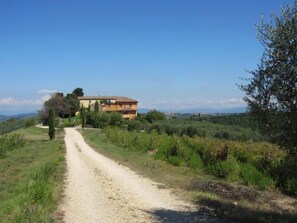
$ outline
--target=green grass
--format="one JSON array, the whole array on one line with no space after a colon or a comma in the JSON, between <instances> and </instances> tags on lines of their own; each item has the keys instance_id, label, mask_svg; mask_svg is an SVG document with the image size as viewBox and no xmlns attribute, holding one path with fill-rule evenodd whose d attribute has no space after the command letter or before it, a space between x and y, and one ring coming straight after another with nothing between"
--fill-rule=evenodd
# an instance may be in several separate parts
<instances>
[{"instance_id":1,"label":"green grass","mask_svg":"<svg viewBox=\"0 0 297 223\"><path fill-rule=\"evenodd\" d=\"M198 155L196 159L189 159L190 167L183 166L179 160L171 160L172 164L156 158L156 151L141 149L139 150L131 149L128 144L122 143L122 146L117 146L111 142L105 134L101 130L97 129L89 130L86 129L81 131L85 139L90 145L101 153L136 171L140 174L150 178L157 182L161 183L160 187L168 187L173 189L173 191L187 200L197 204L200 209L211 215L215 214L223 218L235 220L239 222L260 222L269 223L272 219L276 222L294 222L297 217L297 207L290 203L285 202L288 198L276 191L269 192L265 191L259 191L249 186L241 185L229 182L237 179L239 173L248 182L253 182L247 185L259 184L257 181L261 180L261 175L249 174L250 166L244 164L243 170L240 173L240 166L237 166L235 159L224 162L217 166L215 168L223 174L228 174L227 180L204 174L202 159ZM134 143L139 145L138 138L134 138ZM286 211L287 206L293 208L293 211ZM147 140L146 144L152 144L157 143ZM267 187L264 183L263 187ZM280 203L275 202L280 200Z\"/></svg>"},{"instance_id":2,"label":"green grass","mask_svg":"<svg viewBox=\"0 0 297 223\"><path fill-rule=\"evenodd\" d=\"M13 133L22 134L26 140L26 144L22 147L16 150L8 151L5 158L0 160L0 218L2 223L15 222L53 222L58 215L55 214L61 193L62 189L62 183L64 171L64 154L65 150L62 138L63 134L59 133L56 140L50 141L48 139L47 130L34 127L25 129L21 129Z\"/></svg>"},{"instance_id":3,"label":"green grass","mask_svg":"<svg viewBox=\"0 0 297 223\"><path fill-rule=\"evenodd\" d=\"M81 124L81 119L79 115L71 117L67 118L64 118L60 120L60 125L58 126L63 127L73 127Z\"/></svg>"}]
</instances>

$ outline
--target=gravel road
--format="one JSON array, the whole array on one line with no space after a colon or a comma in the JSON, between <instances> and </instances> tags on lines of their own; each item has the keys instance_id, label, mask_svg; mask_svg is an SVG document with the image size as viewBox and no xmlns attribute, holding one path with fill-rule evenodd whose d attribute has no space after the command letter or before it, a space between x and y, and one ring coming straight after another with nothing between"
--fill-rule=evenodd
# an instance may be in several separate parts
<instances>
[{"instance_id":1,"label":"gravel road","mask_svg":"<svg viewBox=\"0 0 297 223\"><path fill-rule=\"evenodd\" d=\"M217 220L202 213L195 209L192 205L185 202L171 193L169 189L160 189L157 183L149 179L142 177L130 169L96 152L86 144L83 138L79 132L72 128L65 128L65 141L67 149L66 155L67 167L67 173L64 196L61 206L61 210L64 214L64 223L106 223L161 222L167 223L172 222L218 222Z\"/></svg>"}]
</instances>

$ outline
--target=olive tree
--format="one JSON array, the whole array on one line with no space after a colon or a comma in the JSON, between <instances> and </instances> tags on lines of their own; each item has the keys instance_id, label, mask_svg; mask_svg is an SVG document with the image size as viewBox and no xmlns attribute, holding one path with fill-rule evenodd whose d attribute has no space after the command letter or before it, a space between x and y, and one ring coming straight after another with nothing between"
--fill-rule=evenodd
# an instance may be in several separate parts
<instances>
[{"instance_id":1,"label":"olive tree","mask_svg":"<svg viewBox=\"0 0 297 223\"><path fill-rule=\"evenodd\" d=\"M257 27L259 40L262 44L264 48L264 52L261 60L256 70L250 72L252 76L249 80L249 84L239 86L246 94L244 99L247 103L251 112L259 122L262 132L272 141L279 144L289 152L289 154L297 158L297 0L293 4L282 8L280 16L272 15L270 22L266 22L263 17Z\"/></svg>"},{"instance_id":2,"label":"olive tree","mask_svg":"<svg viewBox=\"0 0 297 223\"><path fill-rule=\"evenodd\" d=\"M252 76L247 85L241 85L240 88L247 94L244 99L247 103L252 114L259 122L260 130L273 142L277 143L288 152L288 155L279 167L271 171L277 172L277 185L284 191L291 194L297 194L297 177L296 173L297 169L297 109L297 0L292 5L283 7L280 16L272 15L272 20L268 23L262 18L260 24L257 25L258 33L258 37L264 48L264 52L261 61L256 70L250 72Z\"/></svg>"}]
</instances>

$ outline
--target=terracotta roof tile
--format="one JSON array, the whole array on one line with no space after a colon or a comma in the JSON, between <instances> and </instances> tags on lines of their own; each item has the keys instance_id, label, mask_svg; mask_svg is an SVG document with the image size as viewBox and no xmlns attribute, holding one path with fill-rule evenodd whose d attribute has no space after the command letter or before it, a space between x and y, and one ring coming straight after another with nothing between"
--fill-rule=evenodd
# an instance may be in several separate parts
<instances>
[{"instance_id":1,"label":"terracotta roof tile","mask_svg":"<svg viewBox=\"0 0 297 223\"><path fill-rule=\"evenodd\" d=\"M129 102L138 103L138 101L127 97L119 96L85 96L81 97L78 97L79 100L116 100L116 102Z\"/></svg>"}]
</instances>

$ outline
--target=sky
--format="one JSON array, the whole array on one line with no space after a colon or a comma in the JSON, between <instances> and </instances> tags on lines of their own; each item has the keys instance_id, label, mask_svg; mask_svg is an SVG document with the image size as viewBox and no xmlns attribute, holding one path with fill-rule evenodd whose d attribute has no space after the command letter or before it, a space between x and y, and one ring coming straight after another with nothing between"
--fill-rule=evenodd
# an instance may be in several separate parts
<instances>
[{"instance_id":1,"label":"sky","mask_svg":"<svg viewBox=\"0 0 297 223\"><path fill-rule=\"evenodd\" d=\"M251 0L247 1L229 0L82 0L0 0L0 114L16 114L37 111L53 92L71 93L77 86L83 88L86 96L109 95L126 96L138 100L140 108L167 110L173 111L197 108L229 108L246 106L242 99L244 94L235 84L247 83L240 79L251 77L247 70L255 70L264 50L257 38L256 24L262 14L268 22L272 13L280 14L281 6L293 3L293 0Z\"/></svg>"}]
</instances>

